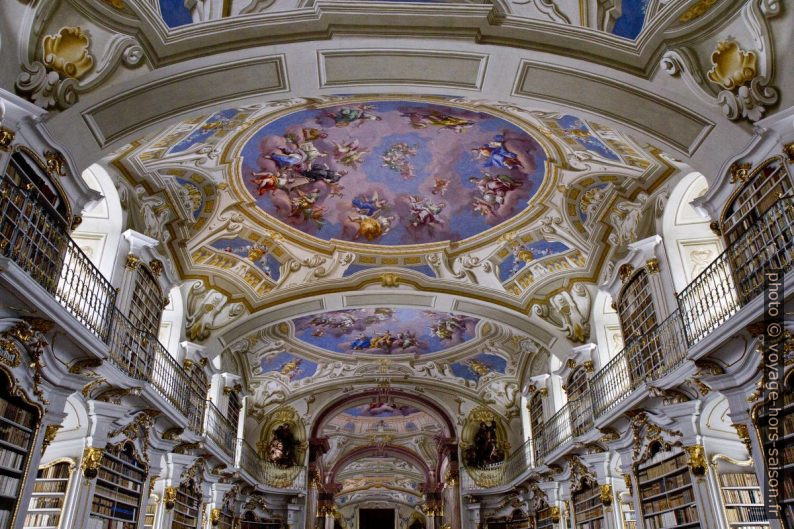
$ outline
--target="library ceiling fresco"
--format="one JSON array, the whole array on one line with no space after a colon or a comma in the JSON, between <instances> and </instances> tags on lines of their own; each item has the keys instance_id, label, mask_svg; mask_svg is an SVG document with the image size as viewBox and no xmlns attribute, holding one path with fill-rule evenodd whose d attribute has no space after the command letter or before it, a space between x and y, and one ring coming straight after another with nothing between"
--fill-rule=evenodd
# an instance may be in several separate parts
<instances>
[{"instance_id":1,"label":"library ceiling fresco","mask_svg":"<svg viewBox=\"0 0 794 529\"><path fill-rule=\"evenodd\" d=\"M301 110L254 128L241 148L241 174L245 187L263 211L291 227L324 240L337 239L389 245L462 240L478 234L529 208L544 180L546 155L538 142L518 126L492 114L453 106L410 101L366 101ZM591 141L588 147L607 150L600 142L590 139L583 129L572 129Z\"/></svg>"}]
</instances>

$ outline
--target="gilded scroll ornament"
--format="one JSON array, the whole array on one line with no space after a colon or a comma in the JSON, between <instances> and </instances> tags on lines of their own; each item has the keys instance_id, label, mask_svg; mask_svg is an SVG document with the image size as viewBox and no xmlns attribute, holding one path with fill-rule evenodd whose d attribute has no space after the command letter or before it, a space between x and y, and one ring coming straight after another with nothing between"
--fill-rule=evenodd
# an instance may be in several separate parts
<instances>
[{"instance_id":1,"label":"gilded scroll ornament","mask_svg":"<svg viewBox=\"0 0 794 529\"><path fill-rule=\"evenodd\" d=\"M610 484L601 484L600 487L600 491L599 498L601 502L605 507L611 505L613 500L612 487Z\"/></svg>"},{"instance_id":2,"label":"gilded scroll ornament","mask_svg":"<svg viewBox=\"0 0 794 529\"><path fill-rule=\"evenodd\" d=\"M43 63L50 69L70 78L79 79L85 75L95 63L89 52L90 41L88 36L81 27L64 27L55 35L49 35L45 36L42 43L43 49Z\"/></svg>"},{"instance_id":3,"label":"gilded scroll ornament","mask_svg":"<svg viewBox=\"0 0 794 529\"><path fill-rule=\"evenodd\" d=\"M702 445L693 445L685 447L685 448L689 456L689 464L692 474L696 476L702 476L706 473L707 467L707 463L704 449Z\"/></svg>"},{"instance_id":4,"label":"gilded scroll ornament","mask_svg":"<svg viewBox=\"0 0 794 529\"><path fill-rule=\"evenodd\" d=\"M755 52L742 50L736 41L720 41L711 56L712 68L707 74L709 80L727 90L734 90L748 83L757 76L757 56Z\"/></svg>"},{"instance_id":5,"label":"gilded scroll ornament","mask_svg":"<svg viewBox=\"0 0 794 529\"><path fill-rule=\"evenodd\" d=\"M87 447L84 451L81 466L82 475L87 479L93 479L97 476L100 466L103 453L103 448Z\"/></svg>"},{"instance_id":6,"label":"gilded scroll ornament","mask_svg":"<svg viewBox=\"0 0 794 529\"><path fill-rule=\"evenodd\" d=\"M169 510L173 509L176 503L177 491L176 487L170 486L165 487L162 501L166 509Z\"/></svg>"}]
</instances>

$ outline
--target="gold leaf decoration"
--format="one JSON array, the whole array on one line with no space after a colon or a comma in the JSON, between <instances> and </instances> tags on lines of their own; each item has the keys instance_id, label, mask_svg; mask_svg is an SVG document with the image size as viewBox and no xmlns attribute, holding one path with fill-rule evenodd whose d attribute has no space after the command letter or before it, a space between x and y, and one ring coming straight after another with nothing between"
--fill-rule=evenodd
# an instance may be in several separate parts
<instances>
[{"instance_id":1,"label":"gold leaf decoration","mask_svg":"<svg viewBox=\"0 0 794 529\"><path fill-rule=\"evenodd\" d=\"M713 67L707 74L709 80L727 90L733 90L748 83L757 76L757 56L755 52L742 50L736 41L720 41L711 56Z\"/></svg>"}]
</instances>

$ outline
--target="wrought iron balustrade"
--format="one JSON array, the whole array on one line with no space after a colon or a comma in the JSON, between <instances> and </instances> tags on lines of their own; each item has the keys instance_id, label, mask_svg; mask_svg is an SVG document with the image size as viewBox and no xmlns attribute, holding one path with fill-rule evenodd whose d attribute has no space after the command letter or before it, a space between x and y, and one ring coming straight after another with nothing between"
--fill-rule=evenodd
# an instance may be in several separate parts
<instances>
[{"instance_id":1,"label":"wrought iron balustrade","mask_svg":"<svg viewBox=\"0 0 794 529\"><path fill-rule=\"evenodd\" d=\"M216 445L233 458L234 457L237 437L237 424L233 425L229 419L220 412L220 411L211 401L206 400L206 411L205 434L214 441Z\"/></svg>"},{"instance_id":2,"label":"wrought iron balustrade","mask_svg":"<svg viewBox=\"0 0 794 529\"><path fill-rule=\"evenodd\" d=\"M10 258L90 331L103 341L107 341L116 300L116 291L80 248L68 235L65 222L32 185L23 189L4 176L0 181L0 255Z\"/></svg>"},{"instance_id":3,"label":"wrought iron balustrade","mask_svg":"<svg viewBox=\"0 0 794 529\"><path fill-rule=\"evenodd\" d=\"M594 417L599 417L611 409L631 393L636 386L628 367L627 356L627 348L624 348L593 376L590 383Z\"/></svg>"},{"instance_id":4,"label":"wrought iron balustrade","mask_svg":"<svg viewBox=\"0 0 794 529\"><path fill-rule=\"evenodd\" d=\"M21 188L4 176L0 183L0 254L12 260L92 333L108 346L108 360L126 374L136 379L146 381L188 419L193 430L200 433L204 396L197 405L191 405L190 386L184 370L154 336L138 329L115 307L116 290L69 236L66 224L34 187ZM199 416L197 420L189 420L195 415Z\"/></svg>"},{"instance_id":5,"label":"wrought iron balustrade","mask_svg":"<svg viewBox=\"0 0 794 529\"><path fill-rule=\"evenodd\" d=\"M567 403L548 420L544 424L544 428L542 434L544 439L543 444L543 451L539 453L540 459L544 459L551 451L573 438L573 431L570 412L570 403Z\"/></svg>"},{"instance_id":6,"label":"wrought iron balustrade","mask_svg":"<svg viewBox=\"0 0 794 529\"><path fill-rule=\"evenodd\" d=\"M248 442L241 438L237 438L237 445L238 461L237 466L243 469L252 477L259 482L263 482L264 478L264 467L261 459L252 446Z\"/></svg>"},{"instance_id":7,"label":"wrought iron balustrade","mask_svg":"<svg viewBox=\"0 0 794 529\"><path fill-rule=\"evenodd\" d=\"M534 464L534 443L533 439L529 439L511 453L507 459L503 463L503 483L510 483Z\"/></svg>"}]
</instances>

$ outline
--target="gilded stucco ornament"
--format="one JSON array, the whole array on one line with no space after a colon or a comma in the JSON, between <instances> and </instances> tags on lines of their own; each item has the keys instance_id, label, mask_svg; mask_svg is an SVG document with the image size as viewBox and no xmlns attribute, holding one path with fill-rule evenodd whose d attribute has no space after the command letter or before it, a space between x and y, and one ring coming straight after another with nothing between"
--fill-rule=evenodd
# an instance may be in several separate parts
<instances>
[{"instance_id":1,"label":"gilded stucco ornament","mask_svg":"<svg viewBox=\"0 0 794 529\"><path fill-rule=\"evenodd\" d=\"M767 80L759 75L757 54L753 51L744 51L736 41L720 41L711 56L712 68L707 74L708 79L722 88L717 97L718 102L729 119L736 119L744 117L752 121L756 121L762 118L765 111L765 107L775 103L779 97L776 89L766 86Z\"/></svg>"},{"instance_id":2,"label":"gilded stucco ornament","mask_svg":"<svg viewBox=\"0 0 794 529\"><path fill-rule=\"evenodd\" d=\"M752 81L758 75L757 64L757 56L755 52L742 50L736 41L720 41L711 56L712 68L707 74L709 80L727 90L733 90Z\"/></svg>"},{"instance_id":3,"label":"gilded stucco ornament","mask_svg":"<svg viewBox=\"0 0 794 529\"><path fill-rule=\"evenodd\" d=\"M591 296L586 287L581 283L576 283L567 290L563 290L551 297L547 303L533 305L532 312L543 320L564 333L567 338L576 343L586 343L590 335L590 325L588 321L590 312Z\"/></svg>"},{"instance_id":4,"label":"gilded stucco ornament","mask_svg":"<svg viewBox=\"0 0 794 529\"><path fill-rule=\"evenodd\" d=\"M93 479L97 476L103 453L103 448L87 447L84 451L81 466L82 475L87 479Z\"/></svg>"},{"instance_id":5,"label":"gilded stucco ornament","mask_svg":"<svg viewBox=\"0 0 794 529\"><path fill-rule=\"evenodd\" d=\"M702 476L706 473L707 467L707 463L704 449L702 445L693 445L685 447L685 448L689 456L689 466L693 475L698 476Z\"/></svg>"},{"instance_id":6,"label":"gilded stucco ornament","mask_svg":"<svg viewBox=\"0 0 794 529\"><path fill-rule=\"evenodd\" d=\"M601 484L600 487L600 491L599 498L601 502L604 506L611 506L613 499L612 486L609 484Z\"/></svg>"},{"instance_id":7,"label":"gilded stucco ornament","mask_svg":"<svg viewBox=\"0 0 794 529\"><path fill-rule=\"evenodd\" d=\"M59 73L63 76L78 79L82 78L92 67L94 63L94 58L89 52L90 40L86 32L81 27L64 27L55 35L46 35L42 41L43 53L43 63L49 69Z\"/></svg>"},{"instance_id":8,"label":"gilded stucco ornament","mask_svg":"<svg viewBox=\"0 0 794 529\"><path fill-rule=\"evenodd\" d=\"M6 152L10 150L11 143L15 140L15 132L8 128L0 127L0 151L4 151Z\"/></svg>"},{"instance_id":9,"label":"gilded stucco ornament","mask_svg":"<svg viewBox=\"0 0 794 529\"><path fill-rule=\"evenodd\" d=\"M29 56L32 60L21 65L22 72L17 76L15 87L18 92L25 95L37 105L45 109L67 109L78 101L80 93L86 92L101 85L121 64L133 68L142 62L143 49L132 36L120 34L114 35L104 47L103 54L98 60L91 51L91 41L87 32L82 27L63 27L55 34L42 36L40 51L32 49L23 52L24 56Z\"/></svg>"},{"instance_id":10,"label":"gilded stucco ornament","mask_svg":"<svg viewBox=\"0 0 794 529\"><path fill-rule=\"evenodd\" d=\"M770 25L767 20L781 13L779 0L755 0L745 3L741 9L741 19L754 44L754 50L744 50L740 43L731 38L719 41L710 56L711 69L707 72L701 67L702 59L696 46L680 46L665 52L660 61L660 68L672 76L680 76L692 92L707 105L712 106L716 104L730 120L746 119L753 122L762 118L767 108L779 100L778 90L769 85L773 77L775 63ZM696 16L698 8L690 13Z\"/></svg>"},{"instance_id":11,"label":"gilded stucco ornament","mask_svg":"<svg viewBox=\"0 0 794 529\"><path fill-rule=\"evenodd\" d=\"M162 501L166 509L169 510L173 509L176 503L177 491L176 487L170 486L165 487Z\"/></svg>"}]
</instances>

